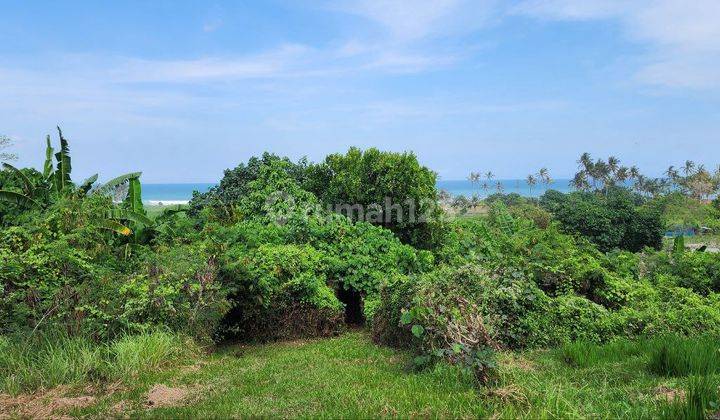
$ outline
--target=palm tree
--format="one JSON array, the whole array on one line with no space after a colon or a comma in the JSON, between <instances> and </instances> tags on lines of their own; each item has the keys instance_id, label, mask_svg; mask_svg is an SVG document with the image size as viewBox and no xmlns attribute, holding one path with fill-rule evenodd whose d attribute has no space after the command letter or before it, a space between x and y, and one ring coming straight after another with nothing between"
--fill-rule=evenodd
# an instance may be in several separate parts
<instances>
[{"instance_id":1,"label":"palm tree","mask_svg":"<svg viewBox=\"0 0 720 420\"><path fill-rule=\"evenodd\" d=\"M585 191L589 189L589 183L587 179L587 175L585 171L581 171L576 173L573 179L570 183L575 189L581 191Z\"/></svg>"},{"instance_id":2,"label":"palm tree","mask_svg":"<svg viewBox=\"0 0 720 420\"><path fill-rule=\"evenodd\" d=\"M537 181L534 175L532 174L531 174L527 176L526 180L527 186L528 184L530 196L532 196L532 187L536 185Z\"/></svg>"},{"instance_id":3,"label":"palm tree","mask_svg":"<svg viewBox=\"0 0 720 420\"><path fill-rule=\"evenodd\" d=\"M487 181L484 181L481 187L485 193L486 197L489 190L489 185Z\"/></svg>"},{"instance_id":4,"label":"palm tree","mask_svg":"<svg viewBox=\"0 0 720 420\"><path fill-rule=\"evenodd\" d=\"M692 174L694 167L695 169L695 164L694 162L690 160L686 160L685 165L684 163L683 171L686 176L688 176Z\"/></svg>"},{"instance_id":5,"label":"palm tree","mask_svg":"<svg viewBox=\"0 0 720 420\"><path fill-rule=\"evenodd\" d=\"M588 152L584 152L580 157L578 161L577 162L579 165L579 169L583 169L587 171L591 168L592 164L592 160L591 156Z\"/></svg>"},{"instance_id":6,"label":"palm tree","mask_svg":"<svg viewBox=\"0 0 720 420\"><path fill-rule=\"evenodd\" d=\"M492 171L487 171L489 172L486 172L485 176L488 181L490 181L495 178L495 176Z\"/></svg>"},{"instance_id":7,"label":"palm tree","mask_svg":"<svg viewBox=\"0 0 720 420\"><path fill-rule=\"evenodd\" d=\"M634 180L638 179L641 175L639 169L634 165L630 167L629 172L630 179Z\"/></svg>"},{"instance_id":8,"label":"palm tree","mask_svg":"<svg viewBox=\"0 0 720 420\"><path fill-rule=\"evenodd\" d=\"M608 159L607 165L610 172L610 173L615 174L619 167L620 162L619 159L611 155Z\"/></svg>"},{"instance_id":9,"label":"palm tree","mask_svg":"<svg viewBox=\"0 0 720 420\"><path fill-rule=\"evenodd\" d=\"M608 164L602 159L598 159L592 166L589 174L592 178L593 184L594 189L598 190L598 181L601 183L600 187L604 188L608 181L610 172Z\"/></svg>"},{"instance_id":10,"label":"palm tree","mask_svg":"<svg viewBox=\"0 0 720 420\"><path fill-rule=\"evenodd\" d=\"M476 184L479 180L480 178L480 174L476 172L471 172L469 176L468 175L468 179L472 184Z\"/></svg>"},{"instance_id":11,"label":"palm tree","mask_svg":"<svg viewBox=\"0 0 720 420\"><path fill-rule=\"evenodd\" d=\"M545 166L538 171L538 177L543 185L545 186L545 190L547 190L547 188L552 181L550 177L548 169Z\"/></svg>"},{"instance_id":12,"label":"palm tree","mask_svg":"<svg viewBox=\"0 0 720 420\"><path fill-rule=\"evenodd\" d=\"M476 172L471 172L468 177L468 179L471 183L473 186L477 186L479 182L480 178L480 173Z\"/></svg>"},{"instance_id":13,"label":"palm tree","mask_svg":"<svg viewBox=\"0 0 720 420\"><path fill-rule=\"evenodd\" d=\"M497 181L496 184L496 191L499 193L503 193L504 189L504 187L500 181Z\"/></svg>"},{"instance_id":14,"label":"palm tree","mask_svg":"<svg viewBox=\"0 0 720 420\"><path fill-rule=\"evenodd\" d=\"M630 169L624 166L621 166L616 170L615 175L615 179L618 183L623 184L627 181L630 175L629 170Z\"/></svg>"}]
</instances>

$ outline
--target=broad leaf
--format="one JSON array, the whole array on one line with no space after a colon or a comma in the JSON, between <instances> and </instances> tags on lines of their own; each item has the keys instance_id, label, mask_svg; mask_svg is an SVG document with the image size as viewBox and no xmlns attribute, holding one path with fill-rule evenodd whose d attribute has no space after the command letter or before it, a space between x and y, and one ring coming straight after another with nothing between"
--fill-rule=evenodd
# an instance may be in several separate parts
<instances>
[{"instance_id":1,"label":"broad leaf","mask_svg":"<svg viewBox=\"0 0 720 420\"><path fill-rule=\"evenodd\" d=\"M129 184L128 193L126 198L124 202L125 207L134 212L139 213L144 213L145 211L143 207L141 192L141 184L138 177L134 177L129 180Z\"/></svg>"},{"instance_id":2,"label":"broad leaf","mask_svg":"<svg viewBox=\"0 0 720 420\"><path fill-rule=\"evenodd\" d=\"M46 149L46 157L44 165L43 174L44 180L48 180L53 173L53 162L52 160L54 151L51 145L50 135L48 135L46 139L47 144Z\"/></svg>"},{"instance_id":3,"label":"broad leaf","mask_svg":"<svg viewBox=\"0 0 720 420\"><path fill-rule=\"evenodd\" d=\"M34 189L32 183L28 177L19 169L7 163L3 163L2 165L4 169L11 171L17 175L22 181L24 185L24 190L27 196L32 197Z\"/></svg>"},{"instance_id":4,"label":"broad leaf","mask_svg":"<svg viewBox=\"0 0 720 420\"><path fill-rule=\"evenodd\" d=\"M70 176L72 168L71 167L71 161L69 153L69 146L67 140L63 137L61 129L57 127L60 139L60 151L55 154L55 156L57 163L57 167L55 173L55 182L57 193L65 193L72 185Z\"/></svg>"},{"instance_id":5,"label":"broad leaf","mask_svg":"<svg viewBox=\"0 0 720 420\"><path fill-rule=\"evenodd\" d=\"M0 201L8 202L27 207L36 206L40 205L36 201L29 197L20 193L14 192L15 191L0 190Z\"/></svg>"},{"instance_id":6,"label":"broad leaf","mask_svg":"<svg viewBox=\"0 0 720 420\"><path fill-rule=\"evenodd\" d=\"M101 194L109 193L112 190L118 186L123 184L133 178L138 178L143 172L133 172L135 173L130 173L122 175L112 179L96 189L95 189L94 193Z\"/></svg>"},{"instance_id":7,"label":"broad leaf","mask_svg":"<svg viewBox=\"0 0 720 420\"><path fill-rule=\"evenodd\" d=\"M110 230L121 235L128 236L132 234L132 230L119 222L115 220L109 219L104 219L99 222L99 227Z\"/></svg>"},{"instance_id":8,"label":"broad leaf","mask_svg":"<svg viewBox=\"0 0 720 420\"><path fill-rule=\"evenodd\" d=\"M88 178L80 185L79 190L80 195L84 196L92 188L92 184L96 182L98 178L98 174L94 174L94 175Z\"/></svg>"},{"instance_id":9,"label":"broad leaf","mask_svg":"<svg viewBox=\"0 0 720 420\"><path fill-rule=\"evenodd\" d=\"M111 211L110 216L113 219L120 219L129 220L136 223L147 225L152 225L153 221L144 214L127 209L116 208Z\"/></svg>"}]
</instances>

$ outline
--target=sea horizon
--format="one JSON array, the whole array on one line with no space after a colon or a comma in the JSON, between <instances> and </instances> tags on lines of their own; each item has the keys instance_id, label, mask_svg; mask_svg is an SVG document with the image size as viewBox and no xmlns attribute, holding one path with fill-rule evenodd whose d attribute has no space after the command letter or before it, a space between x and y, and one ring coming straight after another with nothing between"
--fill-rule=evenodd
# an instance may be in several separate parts
<instances>
[{"instance_id":1,"label":"sea horizon","mask_svg":"<svg viewBox=\"0 0 720 420\"><path fill-rule=\"evenodd\" d=\"M569 179L557 179L548 184L535 185L531 188L523 179L499 179L486 182L488 189L482 189L483 182L473 183L468 180L440 180L436 183L438 190L446 191L453 197L462 195L468 197L475 195L482 198L498 192L515 193L528 197L538 197L548 190L553 189L563 192L568 192L572 190ZM206 192L217 183L185 183L143 183L143 198L146 203L152 205L167 205L186 204L192 197L193 191ZM498 183L502 188L498 190Z\"/></svg>"}]
</instances>

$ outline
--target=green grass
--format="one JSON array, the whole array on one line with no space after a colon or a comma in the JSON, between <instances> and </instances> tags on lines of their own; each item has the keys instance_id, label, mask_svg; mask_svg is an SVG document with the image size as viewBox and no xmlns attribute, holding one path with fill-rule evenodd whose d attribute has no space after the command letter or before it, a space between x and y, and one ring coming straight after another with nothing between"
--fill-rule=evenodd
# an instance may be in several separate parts
<instances>
[{"instance_id":1,"label":"green grass","mask_svg":"<svg viewBox=\"0 0 720 420\"><path fill-rule=\"evenodd\" d=\"M568 344L560 349L499 353L499 382L493 388L475 388L471 377L455 368L443 364L419 373L411 369L412 355L372 344L366 332L354 331L335 338L277 343L262 345L226 345L209 354L180 352L172 336L128 338L107 346L112 373L125 385L110 392L98 391L93 406L73 409L65 414L95 417L124 415L145 418L248 417L469 417L534 418L697 418L712 412L719 399L717 393L718 375L664 376L649 368L660 340L619 340L600 346L587 343ZM147 407L147 392L159 383L188 392L185 402L166 407ZM88 375L81 368L78 385ZM684 399L665 398L684 393ZM122 406L122 413L117 412L118 403ZM76 348L71 354L83 354Z\"/></svg>"},{"instance_id":2,"label":"green grass","mask_svg":"<svg viewBox=\"0 0 720 420\"><path fill-rule=\"evenodd\" d=\"M59 385L85 384L102 381L128 380L148 370L157 369L187 360L198 353L197 348L193 343L163 331L157 331L125 337L106 345L99 345L87 339L76 337L70 338L60 334L37 336L27 339L10 339L6 337L0 337L0 393L4 392L13 395L23 392L29 392L41 388L49 388Z\"/></svg>"},{"instance_id":3,"label":"green grass","mask_svg":"<svg viewBox=\"0 0 720 420\"><path fill-rule=\"evenodd\" d=\"M685 400L677 399L664 406L661 411L661 417L667 419L685 419L700 420L708 418L708 412L713 413L715 419L720 412L720 407L718 404L718 382L717 378L710 376L692 376L689 379L685 388Z\"/></svg>"},{"instance_id":4,"label":"green grass","mask_svg":"<svg viewBox=\"0 0 720 420\"><path fill-rule=\"evenodd\" d=\"M710 375L720 373L720 341L715 337L698 337L690 339L670 335L654 340L652 346L648 350L651 356L649 366L650 370L659 375L672 376L705 375Z\"/></svg>"}]
</instances>

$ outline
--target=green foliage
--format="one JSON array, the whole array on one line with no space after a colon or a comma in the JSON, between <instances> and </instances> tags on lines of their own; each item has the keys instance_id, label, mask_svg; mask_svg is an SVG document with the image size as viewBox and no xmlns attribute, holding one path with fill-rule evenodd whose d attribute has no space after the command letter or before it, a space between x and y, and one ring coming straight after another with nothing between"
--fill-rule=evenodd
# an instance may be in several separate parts
<instances>
[{"instance_id":1,"label":"green foliage","mask_svg":"<svg viewBox=\"0 0 720 420\"><path fill-rule=\"evenodd\" d=\"M697 293L705 295L715 292L720 292L720 254L714 253L692 252L678 252L668 253L660 252L649 255L645 261L648 268L648 277L659 283L687 288L691 289Z\"/></svg>"},{"instance_id":2,"label":"green foliage","mask_svg":"<svg viewBox=\"0 0 720 420\"><path fill-rule=\"evenodd\" d=\"M122 380L130 385L134 377L142 373L179 363L200 352L193 342L182 337L161 331L151 331L144 333L123 337L108 343L96 343L84 337L72 337L56 332L24 338L18 337L0 337L0 391L15 394L34 391L39 388L49 388L59 385L72 385L103 380L110 381Z\"/></svg>"},{"instance_id":3,"label":"green foliage","mask_svg":"<svg viewBox=\"0 0 720 420\"><path fill-rule=\"evenodd\" d=\"M286 158L281 158L271 153L265 153L260 157L251 157L247 164L242 163L235 168L225 170L223 177L218 185L213 187L207 192L203 193L195 192L189 204L189 214L194 217L200 216L202 210L207 208L212 212L214 217L223 220L230 218L232 213L232 207L248 194L251 188L250 183L262 178L261 173L262 169L275 164L281 163L282 169L289 178L301 184L306 176L306 161L295 163Z\"/></svg>"},{"instance_id":4,"label":"green foliage","mask_svg":"<svg viewBox=\"0 0 720 420\"><path fill-rule=\"evenodd\" d=\"M711 413L720 407L720 395L718 395L718 379L708 376L691 376L685 389L685 396L684 400L677 398L672 402L664 406L661 413L662 418L673 419L703 420L707 418L712 418L716 413Z\"/></svg>"},{"instance_id":5,"label":"green foliage","mask_svg":"<svg viewBox=\"0 0 720 420\"><path fill-rule=\"evenodd\" d=\"M580 192L565 194L554 191L549 191L541 197L540 202L543 207L552 213L566 232L583 236L592 242L602 251L610 251L617 248L637 252L645 247L660 248L663 232L663 225L660 211L654 206L642 205L642 197L634 196L627 188L609 188L605 194Z\"/></svg>"},{"instance_id":6,"label":"green foliage","mask_svg":"<svg viewBox=\"0 0 720 420\"><path fill-rule=\"evenodd\" d=\"M420 164L413 153L402 153L382 152L373 148L363 151L352 147L346 154L334 154L327 156L324 162L309 167L306 188L316 194L322 203L334 209L343 205L361 205L367 213L373 205L384 207L389 213L382 213L379 221L366 220L392 230L404 242L426 250L439 241L441 233L439 221L440 211L437 205L436 174ZM345 215L357 220L361 216L355 212Z\"/></svg>"},{"instance_id":7,"label":"green foliage","mask_svg":"<svg viewBox=\"0 0 720 420\"><path fill-rule=\"evenodd\" d=\"M685 244L684 237L683 235L679 235L674 238L673 243L673 252L677 254L677 253L681 253L685 251Z\"/></svg>"},{"instance_id":8,"label":"green foliage","mask_svg":"<svg viewBox=\"0 0 720 420\"><path fill-rule=\"evenodd\" d=\"M57 127L60 140L60 150L54 155L57 162L53 181L56 193L60 195L66 194L74 187L70 176L72 170L71 163L71 159L69 153L69 146L67 140L63 137L61 129Z\"/></svg>"},{"instance_id":9,"label":"green foliage","mask_svg":"<svg viewBox=\"0 0 720 420\"><path fill-rule=\"evenodd\" d=\"M650 351L651 356L648 367L650 371L659 375L670 376L709 375L720 373L720 344L715 336L701 336L690 339L673 335L668 335L659 340L654 341Z\"/></svg>"}]
</instances>

